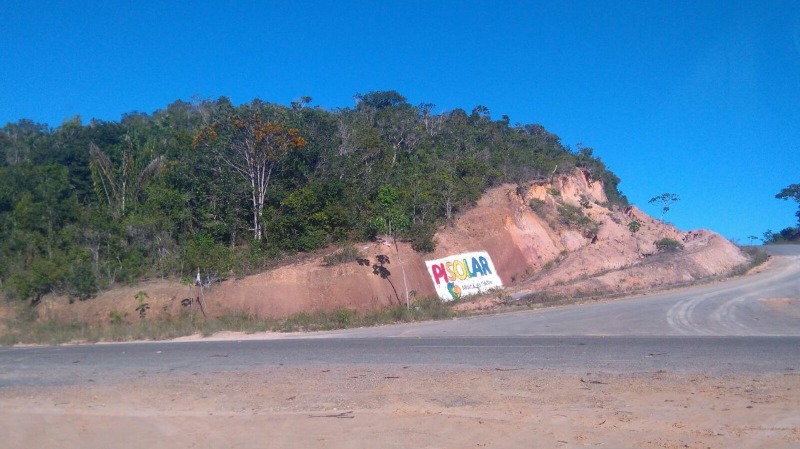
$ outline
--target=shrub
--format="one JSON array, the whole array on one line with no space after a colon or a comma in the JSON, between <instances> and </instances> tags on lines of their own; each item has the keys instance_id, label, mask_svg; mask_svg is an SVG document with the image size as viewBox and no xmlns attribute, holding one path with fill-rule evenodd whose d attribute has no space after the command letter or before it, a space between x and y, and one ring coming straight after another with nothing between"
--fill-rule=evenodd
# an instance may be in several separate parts
<instances>
[{"instance_id":1,"label":"shrub","mask_svg":"<svg viewBox=\"0 0 800 449\"><path fill-rule=\"evenodd\" d=\"M356 311L349 309L339 309L334 312L333 316L334 326L338 328L345 328L349 326L356 316Z\"/></svg>"},{"instance_id":2,"label":"shrub","mask_svg":"<svg viewBox=\"0 0 800 449\"><path fill-rule=\"evenodd\" d=\"M423 253L429 253L434 251L436 247L436 241L434 237L436 230L435 224L430 223L418 224L413 225L408 233L408 238L414 250Z\"/></svg>"},{"instance_id":3,"label":"shrub","mask_svg":"<svg viewBox=\"0 0 800 449\"><path fill-rule=\"evenodd\" d=\"M675 252L683 250L684 248L683 244L674 239L668 238L665 237L655 242L656 249L660 252Z\"/></svg>"},{"instance_id":4,"label":"shrub","mask_svg":"<svg viewBox=\"0 0 800 449\"><path fill-rule=\"evenodd\" d=\"M233 255L230 248L220 243L216 243L210 235L202 232L196 235L186 246L185 263L189 270L199 269L217 273L226 273L231 269L233 261Z\"/></svg>"},{"instance_id":5,"label":"shrub","mask_svg":"<svg viewBox=\"0 0 800 449\"><path fill-rule=\"evenodd\" d=\"M97 280L91 265L87 260L77 260L72 264L67 273L65 280L70 303L76 299L82 301L90 298L98 291Z\"/></svg>"},{"instance_id":6,"label":"shrub","mask_svg":"<svg viewBox=\"0 0 800 449\"><path fill-rule=\"evenodd\" d=\"M535 198L530 200L529 205L530 207L539 217L544 218L546 217L546 211L545 209L546 203L544 200L536 199Z\"/></svg>"},{"instance_id":7,"label":"shrub","mask_svg":"<svg viewBox=\"0 0 800 449\"><path fill-rule=\"evenodd\" d=\"M762 264L768 260L769 255L760 248L752 246L747 247L741 247L742 251L750 257L750 263L748 269Z\"/></svg>"},{"instance_id":8,"label":"shrub","mask_svg":"<svg viewBox=\"0 0 800 449\"><path fill-rule=\"evenodd\" d=\"M452 316L452 311L449 305L445 303L437 296L427 296L420 298L415 298L414 303L418 318L423 319L433 319L435 320L448 318Z\"/></svg>"},{"instance_id":9,"label":"shrub","mask_svg":"<svg viewBox=\"0 0 800 449\"><path fill-rule=\"evenodd\" d=\"M559 221L561 224L579 229L585 236L590 236L596 234L599 229L599 225L588 217L583 214L581 208L566 204L558 205Z\"/></svg>"}]
</instances>

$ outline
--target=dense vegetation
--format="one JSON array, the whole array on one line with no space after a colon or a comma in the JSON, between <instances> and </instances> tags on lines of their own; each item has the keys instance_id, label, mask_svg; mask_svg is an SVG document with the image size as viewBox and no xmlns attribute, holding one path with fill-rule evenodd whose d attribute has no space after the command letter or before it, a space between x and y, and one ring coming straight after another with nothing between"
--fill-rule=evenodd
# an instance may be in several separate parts
<instances>
[{"instance_id":1,"label":"dense vegetation","mask_svg":"<svg viewBox=\"0 0 800 449\"><path fill-rule=\"evenodd\" d=\"M764 233L764 242L768 244L789 243L800 243L800 184L791 184L780 191L775 197L784 201L793 200L798 204L798 209L795 214L798 220L798 225L795 227L787 227L777 233L769 230Z\"/></svg>"},{"instance_id":2,"label":"dense vegetation","mask_svg":"<svg viewBox=\"0 0 800 449\"><path fill-rule=\"evenodd\" d=\"M413 106L395 91L358 94L356 107L329 111L309 106L310 98L303 98L288 107L256 101L236 107L226 97L214 101L176 102L152 114L128 113L118 122L70 120L55 129L26 120L5 125L0 132L0 286L7 297L35 302L47 292L68 293L72 299L84 299L116 283L129 283L148 277L193 278L198 269L207 275L223 277L259 271L288 255L347 241L363 241L384 233L411 242L418 251L433 250L435 229L475 202L486 188L503 182L520 183L583 167L604 184L611 203L625 203L617 187L619 181L587 147L572 151L540 125L510 125L507 117L494 121L485 107L436 113L432 104Z\"/></svg>"}]
</instances>

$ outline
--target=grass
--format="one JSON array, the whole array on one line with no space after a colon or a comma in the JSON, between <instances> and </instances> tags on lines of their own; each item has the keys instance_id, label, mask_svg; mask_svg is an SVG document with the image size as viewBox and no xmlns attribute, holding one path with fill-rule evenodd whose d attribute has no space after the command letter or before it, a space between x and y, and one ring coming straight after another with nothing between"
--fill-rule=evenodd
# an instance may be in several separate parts
<instances>
[{"instance_id":1,"label":"grass","mask_svg":"<svg viewBox=\"0 0 800 449\"><path fill-rule=\"evenodd\" d=\"M749 256L749 263L744 264L731 273L732 276L738 276L746 274L750 270L764 263L769 259L769 255L759 247L751 246L740 246L740 250Z\"/></svg>"},{"instance_id":2,"label":"grass","mask_svg":"<svg viewBox=\"0 0 800 449\"><path fill-rule=\"evenodd\" d=\"M35 314L28 312L26 317L0 324L0 345L7 346L18 344L55 344L104 341L111 342L146 340L164 340L196 334L208 336L221 331L231 331L244 333L318 331L371 326L386 324L447 319L454 315L450 304L441 302L437 297L417 298L411 308L400 305L364 313L351 309L342 309L295 314L281 319L272 319L259 317L245 313L231 313L219 317L206 319L195 312L186 310L176 315L167 315L154 319L144 319L134 323L110 319L104 326L80 321L66 322L55 320L41 321L35 319Z\"/></svg>"}]
</instances>

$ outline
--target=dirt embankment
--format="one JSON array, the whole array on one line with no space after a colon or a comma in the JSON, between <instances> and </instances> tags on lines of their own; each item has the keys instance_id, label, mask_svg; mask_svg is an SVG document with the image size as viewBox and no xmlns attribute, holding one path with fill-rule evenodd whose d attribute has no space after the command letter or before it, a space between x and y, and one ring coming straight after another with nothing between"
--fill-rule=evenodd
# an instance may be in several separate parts
<instances>
[{"instance_id":1,"label":"dirt embankment","mask_svg":"<svg viewBox=\"0 0 800 449\"><path fill-rule=\"evenodd\" d=\"M327 267L323 260L324 255L246 278L227 280L212 287L205 295L207 313L215 315L236 311L267 317L282 317L296 313L343 308L367 310L405 302L406 291L411 298L436 294L424 261L475 251L488 251L507 292L533 291L559 295L589 295L633 291L691 281L727 273L747 262L747 258L737 247L713 232L704 230L684 232L650 217L636 208L608 208L602 184L592 180L586 172L578 171L573 174L524 186L504 185L489 190L475 206L436 234L437 248L432 254L416 254L407 243L372 242L355 245L362 259ZM65 298L47 298L42 305L39 316L108 321L109 311L122 310L123 319L133 320L136 316L134 295L139 291L147 292L151 316L181 309L181 300L198 296L197 288L167 281L153 281L134 287L105 292L92 300L68 305ZM654 242L665 238L681 243L686 249L669 255L658 252ZM639 223L634 233L631 222Z\"/></svg>"}]
</instances>

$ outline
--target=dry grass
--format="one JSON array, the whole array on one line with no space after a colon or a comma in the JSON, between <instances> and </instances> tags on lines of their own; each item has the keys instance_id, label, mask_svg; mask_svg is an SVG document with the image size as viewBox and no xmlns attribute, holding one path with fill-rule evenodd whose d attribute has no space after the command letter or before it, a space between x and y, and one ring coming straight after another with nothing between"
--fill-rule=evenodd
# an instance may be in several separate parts
<instances>
[{"instance_id":1,"label":"dry grass","mask_svg":"<svg viewBox=\"0 0 800 449\"><path fill-rule=\"evenodd\" d=\"M290 332L330 330L395 323L444 319L454 316L450 306L434 297L418 298L411 309L401 305L363 313L350 309L342 309L309 313L298 313L282 319L269 319L242 313L233 313L213 318L205 318L196 311L184 310L174 315L166 314L153 319L148 318L132 323L110 317L107 324L100 326L83 321L38 320L35 315L35 309L24 307L15 319L7 319L0 327L0 345L7 346L18 344L50 344L133 341L142 340L166 340L196 334L207 336L223 331L231 331L248 333L267 332Z\"/></svg>"}]
</instances>

